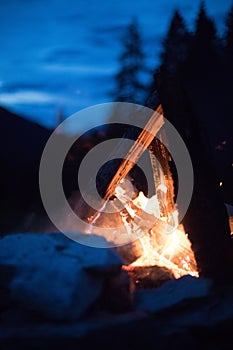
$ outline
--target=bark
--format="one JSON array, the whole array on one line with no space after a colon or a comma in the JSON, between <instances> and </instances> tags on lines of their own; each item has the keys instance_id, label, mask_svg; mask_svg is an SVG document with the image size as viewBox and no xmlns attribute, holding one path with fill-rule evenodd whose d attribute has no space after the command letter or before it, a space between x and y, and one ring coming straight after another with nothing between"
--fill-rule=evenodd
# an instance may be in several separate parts
<instances>
[{"instance_id":1,"label":"bark","mask_svg":"<svg viewBox=\"0 0 233 350\"><path fill-rule=\"evenodd\" d=\"M233 258L232 241L230 235L230 231L228 218L225 206L221 197L218 184L216 178L211 154L207 138L193 110L190 105L189 100L183 87L179 80L175 79L168 81L161 86L161 98L166 118L170 120L177 129L186 144L190 154L194 171L194 187L192 199L188 210L183 222L185 229L189 236L199 269L201 275L212 278L217 282L227 283L228 282L233 283Z\"/></svg>"}]
</instances>

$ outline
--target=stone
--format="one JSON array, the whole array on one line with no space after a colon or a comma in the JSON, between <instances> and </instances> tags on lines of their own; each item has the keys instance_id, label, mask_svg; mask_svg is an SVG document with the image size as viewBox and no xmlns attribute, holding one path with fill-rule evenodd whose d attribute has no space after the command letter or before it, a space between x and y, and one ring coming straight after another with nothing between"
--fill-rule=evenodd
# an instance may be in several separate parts
<instances>
[{"instance_id":1,"label":"stone","mask_svg":"<svg viewBox=\"0 0 233 350\"><path fill-rule=\"evenodd\" d=\"M175 278L173 272L166 268L167 267L153 266L129 266L123 266L123 268L128 272L130 279L130 283L131 289L132 291L136 290L151 289L159 287L164 283Z\"/></svg>"},{"instance_id":2,"label":"stone","mask_svg":"<svg viewBox=\"0 0 233 350\"><path fill-rule=\"evenodd\" d=\"M145 311L154 314L163 312L172 309L178 308L184 305L185 303L202 299L210 295L213 284L211 280L199 277L199 278L194 277L187 275L175 280L169 281L163 284L160 288L152 290L145 290L135 293L135 298L134 302L136 310Z\"/></svg>"},{"instance_id":3,"label":"stone","mask_svg":"<svg viewBox=\"0 0 233 350\"><path fill-rule=\"evenodd\" d=\"M109 249L93 248L77 243L60 234L14 234L3 237L0 241L0 287L8 289L13 302L22 307L40 314L45 317L52 320L74 320L79 318L87 312L96 301L100 298L105 280L111 276L116 276L121 270L121 260L116 253Z\"/></svg>"}]
</instances>

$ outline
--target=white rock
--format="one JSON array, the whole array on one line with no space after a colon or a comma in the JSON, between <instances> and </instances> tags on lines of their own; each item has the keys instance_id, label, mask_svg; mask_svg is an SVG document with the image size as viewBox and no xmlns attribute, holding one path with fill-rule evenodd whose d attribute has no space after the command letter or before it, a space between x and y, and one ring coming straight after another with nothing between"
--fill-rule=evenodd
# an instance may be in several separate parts
<instances>
[{"instance_id":1,"label":"white rock","mask_svg":"<svg viewBox=\"0 0 233 350\"><path fill-rule=\"evenodd\" d=\"M96 300L100 297L105 278L111 273L120 271L121 267L121 260L116 254L109 249L91 248L77 243L70 240L62 234L13 234L0 239L0 286L8 288L12 298L16 303L32 311L37 312L50 319L57 320L61 320L66 319L73 320L78 318L85 313Z\"/></svg>"},{"instance_id":2,"label":"white rock","mask_svg":"<svg viewBox=\"0 0 233 350\"><path fill-rule=\"evenodd\" d=\"M206 297L210 294L212 285L212 281L208 279L200 278L196 278L188 275L176 280L169 281L164 284L158 289L141 291L136 294L135 301L135 309L142 311L146 311L150 313L158 313L167 310L171 308L178 307L185 302L189 301L193 299L197 300L197 299Z\"/></svg>"}]
</instances>

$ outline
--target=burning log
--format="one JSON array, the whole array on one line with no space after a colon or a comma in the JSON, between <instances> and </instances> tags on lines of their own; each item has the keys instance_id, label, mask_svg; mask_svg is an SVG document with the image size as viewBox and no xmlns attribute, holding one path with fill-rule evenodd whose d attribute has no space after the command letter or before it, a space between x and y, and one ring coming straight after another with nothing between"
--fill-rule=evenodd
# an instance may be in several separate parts
<instances>
[{"instance_id":1,"label":"burning log","mask_svg":"<svg viewBox=\"0 0 233 350\"><path fill-rule=\"evenodd\" d=\"M183 229L182 225L178 226L178 220L177 222L178 211L170 212L168 217L164 216L162 211L160 209L160 204L156 195L155 195L148 199L141 191L137 198L129 202L127 194L127 186L125 189L124 182L117 186L116 191L117 198L121 201L128 213L128 218L122 212L122 220L128 232L139 233L139 240L141 244L136 246L144 249L140 257L130 264L133 266L156 266L165 267L172 271L177 279L178 278L186 274L197 276L197 268L195 258L191 248L191 245Z\"/></svg>"},{"instance_id":2,"label":"burning log","mask_svg":"<svg viewBox=\"0 0 233 350\"><path fill-rule=\"evenodd\" d=\"M137 162L138 160L144 152L150 145L154 137L161 128L163 124L162 108L159 106L156 111L155 111L142 131L136 141L131 148L125 158L120 165L119 169L117 170L108 186L105 194L104 199L107 200L114 194L116 187L122 179L124 179L132 168ZM151 133L148 132L150 129Z\"/></svg>"},{"instance_id":3,"label":"burning log","mask_svg":"<svg viewBox=\"0 0 233 350\"><path fill-rule=\"evenodd\" d=\"M158 131L163 124L163 117L159 118L156 112L151 117L149 121L139 135L123 161L119 164L118 168L114 168L115 173L107 188L102 202L105 203L114 195L116 202L111 200L111 205L117 207L118 202L122 204L124 209L114 216L118 223L123 223L123 227L128 235L132 237L139 238L143 251L140 257L132 262L131 266L155 266L164 267L172 271L177 278L188 273L197 276L195 259L191 249L190 243L183 229L178 229L178 213L175 207L174 200L174 189L172 175L168 164L170 157L165 147L160 141L151 146L151 156L153 164L154 176L154 181L156 194L149 199L141 192L134 198L129 196L130 190L126 187L129 182L124 180L129 172L147 147L149 147L154 139L154 134L147 131L152 129L154 133ZM109 214L106 215L100 210L89 216L89 227L101 225L106 221L104 227L109 227L110 218ZM159 162L161 162L163 167L161 172ZM161 106L156 110L162 113ZM153 152L157 152L158 160Z\"/></svg>"},{"instance_id":4,"label":"burning log","mask_svg":"<svg viewBox=\"0 0 233 350\"><path fill-rule=\"evenodd\" d=\"M99 192L103 198L102 203L99 203L100 208L104 208L107 202L114 194L116 188L120 181L126 178L128 174L136 164L138 160L145 151L149 146L154 138L154 136L161 128L164 122L163 121L162 109L160 105L152 115L142 131L133 145L128 152L125 158L119 163L119 159L117 162L107 162L112 165L106 170L100 171L99 178L101 178L100 182L97 181L97 187ZM101 209L98 211L94 210L87 205L82 199L80 199L78 207L79 214L81 214L83 220L85 218L87 211L89 219L88 218L89 225L98 223L100 217ZM91 179L91 181L88 185L88 192L91 197L91 190L96 187L93 183L95 183L95 179ZM119 144L119 149L121 146Z\"/></svg>"}]
</instances>

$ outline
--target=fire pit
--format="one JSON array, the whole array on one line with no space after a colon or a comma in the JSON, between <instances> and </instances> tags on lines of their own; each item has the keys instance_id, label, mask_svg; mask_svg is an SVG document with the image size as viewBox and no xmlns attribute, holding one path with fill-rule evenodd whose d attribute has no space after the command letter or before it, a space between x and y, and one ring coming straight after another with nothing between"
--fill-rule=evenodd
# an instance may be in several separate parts
<instances>
[{"instance_id":1,"label":"fire pit","mask_svg":"<svg viewBox=\"0 0 233 350\"><path fill-rule=\"evenodd\" d=\"M143 279L143 266L146 270L145 278L155 280L157 275L152 272L164 268L164 276L176 278L186 275L198 276L198 270L191 244L185 231L183 225L179 224L179 209L175 203L174 182L169 163L171 158L167 149L158 139L154 139L153 132L158 133L164 123L162 107L159 106L137 138L125 157L111 176L113 169L109 168L100 171L99 180L101 185L101 176L106 181L106 177L110 180L105 189L99 189L103 194L103 210L107 205L118 210L116 214L105 214L101 209L86 216L87 209L80 204L76 209L77 214L86 217L87 224L86 233L96 233L102 235L101 227L108 228L117 226L116 236L111 238L116 245L123 244L122 238L125 234L126 240L136 241L134 247L135 260L124 266L124 270L128 271L133 280L139 280L131 276L140 274L140 279ZM135 180L130 176L130 172L144 152L149 147L150 158L153 175L154 193L150 198L134 186ZM127 262L127 255L131 254L129 244L126 248L118 246L117 250ZM159 138L165 137L163 130ZM158 285L164 279L160 276ZM140 283L145 286L151 283Z\"/></svg>"},{"instance_id":2,"label":"fire pit","mask_svg":"<svg viewBox=\"0 0 233 350\"><path fill-rule=\"evenodd\" d=\"M214 349L231 349L231 339L233 316L232 304L233 300L232 286L217 285L213 279L202 277L203 260L198 259L200 238L197 231L197 238L187 234L183 225L179 223L179 207L175 204L176 186L171 169L170 154L164 145L143 130L118 167L104 169L99 175L100 183L105 176L103 183L108 187L98 189L101 195L99 210L94 210L84 204L81 196L69 200L73 210L85 220L85 232L81 233L74 226L70 236L77 238L77 244L60 233L34 234L17 234L3 237L0 241L0 309L1 325L0 338L1 344L5 349L25 348L30 338L30 348L75 348L86 349L92 346L110 349L147 347L156 343L158 349L197 347L204 342ZM142 154L148 146L152 170L154 193L150 195L142 187L137 188L136 171L132 172L136 161ZM163 124L162 110L159 108L148 124L158 132ZM93 240L100 249L93 248L86 243ZM106 204L114 210L110 213L103 212ZM209 253L206 249L208 240L204 239L204 252Z\"/></svg>"}]
</instances>

